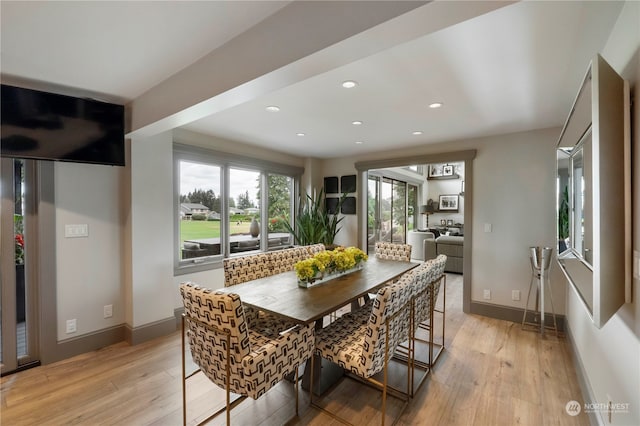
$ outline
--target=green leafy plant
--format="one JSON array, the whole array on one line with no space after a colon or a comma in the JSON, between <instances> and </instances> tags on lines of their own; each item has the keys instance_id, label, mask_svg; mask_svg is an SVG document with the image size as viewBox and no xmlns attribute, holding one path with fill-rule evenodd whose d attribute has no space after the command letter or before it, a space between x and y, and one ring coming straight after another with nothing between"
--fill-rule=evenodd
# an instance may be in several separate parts
<instances>
[{"instance_id":1,"label":"green leafy plant","mask_svg":"<svg viewBox=\"0 0 640 426\"><path fill-rule=\"evenodd\" d=\"M568 188L569 187L565 186L559 208L558 221L558 226L559 238L563 240L569 237L569 201Z\"/></svg>"},{"instance_id":2,"label":"green leafy plant","mask_svg":"<svg viewBox=\"0 0 640 426\"><path fill-rule=\"evenodd\" d=\"M300 197L298 211L293 224L287 220L283 221L283 225L294 237L295 243L301 245L307 245L321 243L331 247L334 243L335 237L341 228L339 224L344 219L337 214L330 214L326 209L326 198L323 187L317 195L310 195L306 193ZM345 193L338 201L335 212L339 212L346 197Z\"/></svg>"}]
</instances>

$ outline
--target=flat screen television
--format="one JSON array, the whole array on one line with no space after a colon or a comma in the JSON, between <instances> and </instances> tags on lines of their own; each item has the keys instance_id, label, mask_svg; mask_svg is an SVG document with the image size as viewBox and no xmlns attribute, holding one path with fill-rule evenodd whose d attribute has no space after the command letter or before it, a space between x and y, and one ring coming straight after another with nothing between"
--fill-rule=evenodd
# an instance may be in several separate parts
<instances>
[{"instance_id":1,"label":"flat screen television","mask_svg":"<svg viewBox=\"0 0 640 426\"><path fill-rule=\"evenodd\" d=\"M56 94L1 84L0 95L1 102L0 117L0 156L5 157L45 160L51 160L125 166L124 128L124 106L100 101Z\"/></svg>"}]
</instances>

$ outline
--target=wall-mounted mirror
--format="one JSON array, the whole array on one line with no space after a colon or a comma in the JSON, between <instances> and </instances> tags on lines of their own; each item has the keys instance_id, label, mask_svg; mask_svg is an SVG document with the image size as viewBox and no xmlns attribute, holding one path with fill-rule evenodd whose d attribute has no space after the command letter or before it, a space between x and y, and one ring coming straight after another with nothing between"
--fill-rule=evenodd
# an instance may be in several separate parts
<instances>
[{"instance_id":1,"label":"wall-mounted mirror","mask_svg":"<svg viewBox=\"0 0 640 426\"><path fill-rule=\"evenodd\" d=\"M628 125L628 88L624 80L598 55L591 65L561 134L557 151L557 210L558 262L572 286L582 301L594 323L599 329L625 302L630 302L631 273L630 164L630 142L625 129Z\"/></svg>"}]
</instances>

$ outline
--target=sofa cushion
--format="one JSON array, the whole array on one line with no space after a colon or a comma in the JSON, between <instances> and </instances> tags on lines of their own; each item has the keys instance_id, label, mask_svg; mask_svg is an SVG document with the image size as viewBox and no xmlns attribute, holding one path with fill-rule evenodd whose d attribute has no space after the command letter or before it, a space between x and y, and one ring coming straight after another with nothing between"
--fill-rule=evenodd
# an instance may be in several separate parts
<instances>
[{"instance_id":1,"label":"sofa cushion","mask_svg":"<svg viewBox=\"0 0 640 426\"><path fill-rule=\"evenodd\" d=\"M436 242L440 244L445 244L458 245L462 246L464 241L464 237L462 236L452 236L442 235L436 239Z\"/></svg>"}]
</instances>

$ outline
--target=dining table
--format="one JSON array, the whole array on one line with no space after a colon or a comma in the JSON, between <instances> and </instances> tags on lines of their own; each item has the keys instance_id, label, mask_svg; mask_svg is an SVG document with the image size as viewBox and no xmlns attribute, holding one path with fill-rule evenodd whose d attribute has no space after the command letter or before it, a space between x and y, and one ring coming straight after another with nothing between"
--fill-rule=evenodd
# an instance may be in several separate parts
<instances>
[{"instance_id":1,"label":"dining table","mask_svg":"<svg viewBox=\"0 0 640 426\"><path fill-rule=\"evenodd\" d=\"M398 261L381 259L371 256L363 265L361 269L348 273L339 275L334 278L306 288L299 286L295 271L290 271L250 281L220 290L239 295L243 304L290 320L300 324L316 323L316 329L323 327L325 317L371 293L375 293L378 289L419 265L416 261ZM342 368L323 360L315 363L314 374L314 393L321 394L343 375ZM308 389L310 371L307 367L303 381L303 388Z\"/></svg>"}]
</instances>

